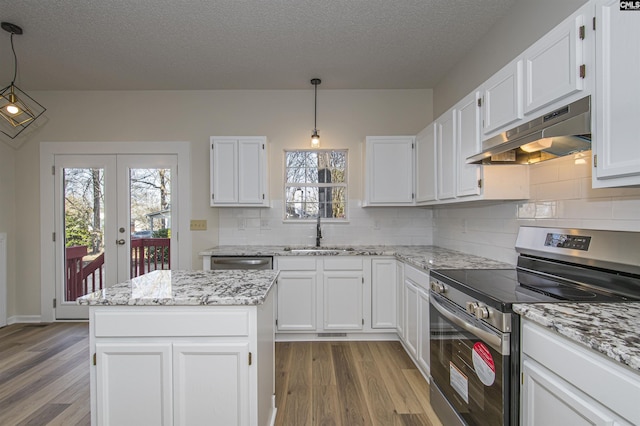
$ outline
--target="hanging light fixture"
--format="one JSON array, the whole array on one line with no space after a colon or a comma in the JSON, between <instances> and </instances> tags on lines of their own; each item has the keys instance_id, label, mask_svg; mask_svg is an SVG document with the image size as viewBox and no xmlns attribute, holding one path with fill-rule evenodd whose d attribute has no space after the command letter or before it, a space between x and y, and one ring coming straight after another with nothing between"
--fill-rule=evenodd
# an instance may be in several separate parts
<instances>
[{"instance_id":1,"label":"hanging light fixture","mask_svg":"<svg viewBox=\"0 0 640 426\"><path fill-rule=\"evenodd\" d=\"M319 148L320 144L320 137L317 130L317 86L321 83L321 79L315 78L311 80L311 84L315 86L315 92L314 115L314 128L313 133L311 137L311 144L312 148Z\"/></svg>"},{"instance_id":2,"label":"hanging light fixture","mask_svg":"<svg viewBox=\"0 0 640 426\"><path fill-rule=\"evenodd\" d=\"M14 58L14 69L13 78L9 86L3 88L0 92L0 125L0 131L12 139L16 137L39 117L46 109L36 101L18 88L15 84L17 73L17 57L13 43L13 36L23 34L22 28L14 24L6 22L2 22L0 27L11 34L11 47Z\"/></svg>"}]
</instances>

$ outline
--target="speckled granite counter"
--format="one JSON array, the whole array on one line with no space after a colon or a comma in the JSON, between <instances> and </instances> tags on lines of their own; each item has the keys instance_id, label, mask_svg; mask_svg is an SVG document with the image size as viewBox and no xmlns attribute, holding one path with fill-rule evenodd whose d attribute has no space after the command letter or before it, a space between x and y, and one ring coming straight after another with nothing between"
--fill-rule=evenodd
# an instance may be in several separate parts
<instances>
[{"instance_id":1,"label":"speckled granite counter","mask_svg":"<svg viewBox=\"0 0 640 426\"><path fill-rule=\"evenodd\" d=\"M310 256L327 255L350 256L393 256L406 263L421 269L495 269L514 268L510 264L435 246L383 246L339 246L323 247L326 251L320 252L296 252L291 250L306 248L310 247L294 246L285 247L281 246L220 246L198 253L202 256Z\"/></svg>"},{"instance_id":2,"label":"speckled granite counter","mask_svg":"<svg viewBox=\"0 0 640 426\"><path fill-rule=\"evenodd\" d=\"M97 292L86 295L76 301L81 305L96 305L115 306L119 305L140 306L172 306L217 305L258 305L264 302L278 275L278 271L268 270L224 271L200 271L165 270L152 272Z\"/></svg>"},{"instance_id":3,"label":"speckled granite counter","mask_svg":"<svg viewBox=\"0 0 640 426\"><path fill-rule=\"evenodd\" d=\"M536 323L553 330L570 339L586 346L640 372L640 301L630 303L593 303L521 304L513 305L515 312Z\"/></svg>"}]
</instances>

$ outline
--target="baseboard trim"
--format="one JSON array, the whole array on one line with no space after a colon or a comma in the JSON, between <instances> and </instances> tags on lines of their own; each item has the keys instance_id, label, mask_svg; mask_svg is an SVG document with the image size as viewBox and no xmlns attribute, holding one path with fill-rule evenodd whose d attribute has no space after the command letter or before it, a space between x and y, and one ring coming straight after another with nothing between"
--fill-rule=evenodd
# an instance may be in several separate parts
<instances>
[{"instance_id":1,"label":"baseboard trim","mask_svg":"<svg viewBox=\"0 0 640 426\"><path fill-rule=\"evenodd\" d=\"M275 342L317 341L395 341L399 340L397 333L395 331L388 333L347 333L343 336L337 337L323 337L318 335L318 333L295 333L287 332L276 333L275 338Z\"/></svg>"},{"instance_id":2,"label":"baseboard trim","mask_svg":"<svg viewBox=\"0 0 640 426\"><path fill-rule=\"evenodd\" d=\"M14 315L16 316L12 316L7 319L7 324L9 325L19 323L38 323L42 322L41 320L41 316L39 315Z\"/></svg>"}]
</instances>

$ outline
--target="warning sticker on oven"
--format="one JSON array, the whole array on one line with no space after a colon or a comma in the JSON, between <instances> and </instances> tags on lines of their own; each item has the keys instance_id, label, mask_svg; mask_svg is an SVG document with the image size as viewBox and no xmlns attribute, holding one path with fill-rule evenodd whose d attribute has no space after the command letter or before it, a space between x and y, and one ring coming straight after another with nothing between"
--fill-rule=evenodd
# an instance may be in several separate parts
<instances>
[{"instance_id":1,"label":"warning sticker on oven","mask_svg":"<svg viewBox=\"0 0 640 426\"><path fill-rule=\"evenodd\" d=\"M450 384L453 389L460 395L467 404L469 403L468 388L468 379L450 360Z\"/></svg>"},{"instance_id":2,"label":"warning sticker on oven","mask_svg":"<svg viewBox=\"0 0 640 426\"><path fill-rule=\"evenodd\" d=\"M491 354L487 346L481 342L476 342L473 347L472 354L472 359L474 368L477 375L480 380L484 385L489 386L493 384L495 380L495 364Z\"/></svg>"}]
</instances>

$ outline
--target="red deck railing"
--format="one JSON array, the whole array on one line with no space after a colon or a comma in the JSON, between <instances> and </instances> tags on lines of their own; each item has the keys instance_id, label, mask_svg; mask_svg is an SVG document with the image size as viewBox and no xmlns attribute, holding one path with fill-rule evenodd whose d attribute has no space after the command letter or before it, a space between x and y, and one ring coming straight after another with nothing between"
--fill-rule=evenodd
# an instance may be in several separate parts
<instances>
[{"instance_id":1,"label":"red deck railing","mask_svg":"<svg viewBox=\"0 0 640 426\"><path fill-rule=\"evenodd\" d=\"M170 249L169 251L170 242L170 238L144 238L140 239L131 239L131 265L130 269L132 278L138 276L143 275L147 272L157 270L170 269Z\"/></svg>"},{"instance_id":2,"label":"red deck railing","mask_svg":"<svg viewBox=\"0 0 640 426\"><path fill-rule=\"evenodd\" d=\"M104 280L104 252L87 264L82 260L87 254L87 246L73 246L66 248L66 282L65 295L67 301L73 301L83 295L102 289ZM132 278L139 276L154 270L170 269L170 238L143 238L131 240L130 272Z\"/></svg>"}]
</instances>

